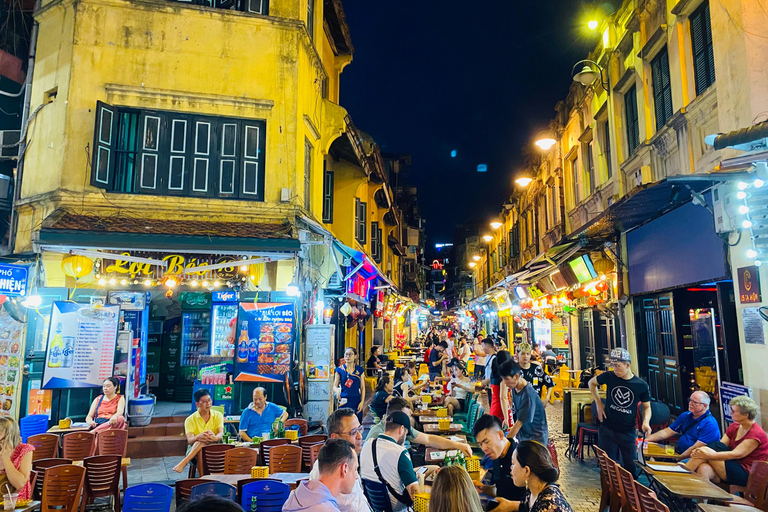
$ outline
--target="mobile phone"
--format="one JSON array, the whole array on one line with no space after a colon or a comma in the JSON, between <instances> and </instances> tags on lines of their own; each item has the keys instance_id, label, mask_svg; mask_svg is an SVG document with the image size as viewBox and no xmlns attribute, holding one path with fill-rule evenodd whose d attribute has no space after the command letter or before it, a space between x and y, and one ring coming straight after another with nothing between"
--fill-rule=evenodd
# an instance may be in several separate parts
<instances>
[{"instance_id":1,"label":"mobile phone","mask_svg":"<svg viewBox=\"0 0 768 512\"><path fill-rule=\"evenodd\" d=\"M494 500L490 500L492 501L489 501L485 509L486 511L490 511L493 510L499 506L499 502Z\"/></svg>"},{"instance_id":2,"label":"mobile phone","mask_svg":"<svg viewBox=\"0 0 768 512\"><path fill-rule=\"evenodd\" d=\"M417 475L421 474L426 473L428 468L426 466L422 466L417 469L416 472Z\"/></svg>"}]
</instances>

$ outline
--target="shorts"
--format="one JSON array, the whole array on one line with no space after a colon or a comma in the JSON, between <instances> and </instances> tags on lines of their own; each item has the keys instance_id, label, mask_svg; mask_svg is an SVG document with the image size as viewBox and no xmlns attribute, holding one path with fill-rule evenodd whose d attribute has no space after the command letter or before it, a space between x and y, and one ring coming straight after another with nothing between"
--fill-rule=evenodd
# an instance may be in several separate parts
<instances>
[{"instance_id":1,"label":"shorts","mask_svg":"<svg viewBox=\"0 0 768 512\"><path fill-rule=\"evenodd\" d=\"M738 460L725 460L726 479L727 483L733 485L746 486L749 474L745 468L740 464Z\"/></svg>"},{"instance_id":2,"label":"shorts","mask_svg":"<svg viewBox=\"0 0 768 512\"><path fill-rule=\"evenodd\" d=\"M459 405L459 410L464 410L465 408L465 399L458 399L458 398L456 399Z\"/></svg>"}]
</instances>

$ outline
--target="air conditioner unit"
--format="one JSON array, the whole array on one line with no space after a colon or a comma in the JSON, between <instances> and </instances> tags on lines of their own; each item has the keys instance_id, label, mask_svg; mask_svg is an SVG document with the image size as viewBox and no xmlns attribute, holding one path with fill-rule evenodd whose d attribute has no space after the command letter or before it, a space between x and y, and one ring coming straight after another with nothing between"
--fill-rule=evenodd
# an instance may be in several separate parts
<instances>
[{"instance_id":1,"label":"air conditioner unit","mask_svg":"<svg viewBox=\"0 0 768 512\"><path fill-rule=\"evenodd\" d=\"M0 150L0 155L7 157L16 157L18 154L18 144L21 132L20 130L0 130L0 146L4 146L15 145L11 147L3 147Z\"/></svg>"},{"instance_id":2,"label":"air conditioner unit","mask_svg":"<svg viewBox=\"0 0 768 512\"><path fill-rule=\"evenodd\" d=\"M716 233L728 233L734 231L736 227L733 220L736 216L736 206L739 201L736 197L736 192L732 190L734 186L725 184L714 186L712 190L713 202L713 211Z\"/></svg>"}]
</instances>

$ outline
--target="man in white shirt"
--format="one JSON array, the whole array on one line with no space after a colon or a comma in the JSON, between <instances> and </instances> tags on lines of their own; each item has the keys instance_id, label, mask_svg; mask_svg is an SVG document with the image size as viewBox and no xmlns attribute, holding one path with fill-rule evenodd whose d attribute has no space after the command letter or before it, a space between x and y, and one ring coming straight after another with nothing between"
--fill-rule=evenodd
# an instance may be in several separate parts
<instances>
[{"instance_id":1,"label":"man in white shirt","mask_svg":"<svg viewBox=\"0 0 768 512\"><path fill-rule=\"evenodd\" d=\"M359 455L362 449L363 441L362 435L363 429L353 409L347 408L341 408L332 413L328 418L326 425L330 439L340 438L350 442L354 445L356 453ZM348 494L341 494L336 497L337 504L340 512L370 512L371 508L366 500L359 476L355 482L352 492ZM318 461L316 461L310 473L310 480L320 480Z\"/></svg>"}]
</instances>

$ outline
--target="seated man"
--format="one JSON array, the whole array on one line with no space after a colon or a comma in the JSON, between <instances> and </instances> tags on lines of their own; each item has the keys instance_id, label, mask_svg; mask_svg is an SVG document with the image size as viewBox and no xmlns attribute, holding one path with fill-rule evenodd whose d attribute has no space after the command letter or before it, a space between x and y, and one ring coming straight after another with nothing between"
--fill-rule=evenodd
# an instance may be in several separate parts
<instances>
[{"instance_id":1,"label":"seated man","mask_svg":"<svg viewBox=\"0 0 768 512\"><path fill-rule=\"evenodd\" d=\"M209 390L203 388L198 390L194 395L197 411L188 417L185 421L185 433L189 446L187 456L173 468L177 473L181 473L188 463L193 460L204 446L220 442L223 435L223 417L221 413L211 409L212 405L212 401Z\"/></svg>"},{"instance_id":2,"label":"seated man","mask_svg":"<svg viewBox=\"0 0 768 512\"><path fill-rule=\"evenodd\" d=\"M651 435L645 439L649 442L659 442L674 436L680 436L677 443L676 452L684 459L689 458L693 450L707 445L720 439L720 431L717 421L709 410L710 398L705 391L696 391L689 397L688 410L679 416L670 426Z\"/></svg>"},{"instance_id":3,"label":"seated man","mask_svg":"<svg viewBox=\"0 0 768 512\"><path fill-rule=\"evenodd\" d=\"M329 439L342 439L352 443L357 454L362 451L362 435L363 429L356 415L355 411L349 408L342 408L333 412L328 418L326 423ZM339 494L336 499L339 512L370 512L370 507L364 494L359 478L358 477L351 492ZM309 480L317 480L321 479L318 460L316 460L310 473Z\"/></svg>"},{"instance_id":4,"label":"seated man","mask_svg":"<svg viewBox=\"0 0 768 512\"><path fill-rule=\"evenodd\" d=\"M413 497L417 490L418 482L408 450L403 446L408 432L411 427L410 419L403 411L397 411L387 415L383 434L376 438L367 440L363 447L360 459L361 479L386 484L389 491L393 512L407 511L412 504Z\"/></svg>"},{"instance_id":5,"label":"seated man","mask_svg":"<svg viewBox=\"0 0 768 512\"><path fill-rule=\"evenodd\" d=\"M358 464L357 454L352 443L342 439L330 439L321 449L318 456L317 463L319 470L319 479L306 480L301 482L296 489L292 491L282 508L282 512L330 512L339 511L337 499L341 496L351 493L356 485Z\"/></svg>"},{"instance_id":6,"label":"seated man","mask_svg":"<svg viewBox=\"0 0 768 512\"><path fill-rule=\"evenodd\" d=\"M425 434L410 426L404 444L406 449L410 450L410 443L421 444L431 448L435 448L441 450L459 450L467 456L472 456L472 451L468 444L461 442L456 442L441 436ZM400 397L394 397L389 403L386 412L386 417L395 412L404 412L410 419L412 414L411 407L407 400ZM371 427L366 438L366 442L376 438L384 433L384 420Z\"/></svg>"},{"instance_id":7,"label":"seated man","mask_svg":"<svg viewBox=\"0 0 768 512\"><path fill-rule=\"evenodd\" d=\"M498 506L492 509L496 512L516 512L526 492L525 488L515 486L511 475L511 470L513 463L513 455L516 445L514 441L505 437L500 419L486 413L478 419L473 429L474 436L483 453L493 460L493 469L487 472L483 482L474 481L476 488L479 492L489 496L498 502Z\"/></svg>"},{"instance_id":8,"label":"seated man","mask_svg":"<svg viewBox=\"0 0 768 512\"><path fill-rule=\"evenodd\" d=\"M288 413L275 404L267 401L266 392L265 388L261 387L254 388L252 398L253 400L242 413L239 426L239 434L244 441L251 442L253 437L261 437L263 433L271 431L272 425L275 421L279 419L284 422L288 417Z\"/></svg>"}]
</instances>

